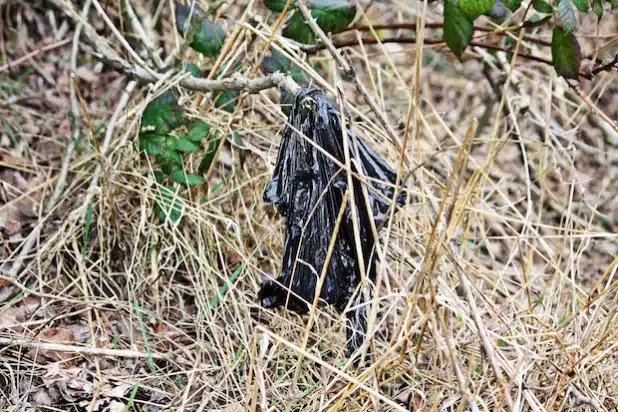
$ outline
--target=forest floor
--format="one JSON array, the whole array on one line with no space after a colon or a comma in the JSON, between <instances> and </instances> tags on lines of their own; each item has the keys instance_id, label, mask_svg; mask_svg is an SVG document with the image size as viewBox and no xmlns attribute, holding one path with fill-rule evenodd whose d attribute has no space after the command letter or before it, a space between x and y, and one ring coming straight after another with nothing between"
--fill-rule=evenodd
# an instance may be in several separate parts
<instances>
[{"instance_id":1,"label":"forest floor","mask_svg":"<svg viewBox=\"0 0 618 412\"><path fill-rule=\"evenodd\" d=\"M258 1L219 3L218 16L228 35L220 58L207 58L181 45L167 1L150 16L150 1L131 1L145 29L141 34L118 9L123 2L95 2L77 37L75 16L67 8L79 13L85 1L22 2L11 0L0 3L0 410L178 411L423 410L614 410L618 405L618 79L616 70L597 73L590 79L564 81L544 62L518 57L512 65L504 55L473 46L459 60L440 43L422 48L403 42L347 48L347 56L378 108L370 108L353 83L340 77L328 50L302 50L278 35L267 41L278 19ZM101 60L94 49L104 44L129 60L146 37L163 56L178 55L206 73L216 65L254 77L262 76L263 60L273 46L292 57L314 85L336 100L338 85L355 112L350 121L355 132L400 171L408 201L379 234L384 260L369 309L370 363L360 367L347 362L345 316L328 306L319 306L305 343L308 315L261 308L256 297L262 281L278 277L283 253L285 219L261 198L273 171L286 118L277 87L241 96L241 102L231 111L215 106L215 95L178 88L184 117L205 121L221 140L203 183L180 193L178 221L163 221L155 206L163 193L152 173L155 158L139 151L140 120L147 105L162 93L175 87L185 73L168 76L157 82L138 82ZM597 44L612 44L618 33L618 18L610 14L597 29L596 16L582 16L577 33L584 58L581 71L588 72ZM416 20L417 12L405 0L373 3L366 13L371 23ZM204 143L200 151L184 156L185 167L194 171L210 146ZM550 58L548 46L522 43L522 52ZM434 2L423 16L425 22L441 22L441 4ZM614 57L617 42L600 50L597 61L606 63ZM538 27L529 36L550 41L551 31ZM337 35L334 42L355 41L355 32ZM400 141L394 143L380 117L384 116ZM401 34L400 29L379 31L384 38ZM440 38L435 28L427 27L425 37Z\"/></svg>"}]
</instances>

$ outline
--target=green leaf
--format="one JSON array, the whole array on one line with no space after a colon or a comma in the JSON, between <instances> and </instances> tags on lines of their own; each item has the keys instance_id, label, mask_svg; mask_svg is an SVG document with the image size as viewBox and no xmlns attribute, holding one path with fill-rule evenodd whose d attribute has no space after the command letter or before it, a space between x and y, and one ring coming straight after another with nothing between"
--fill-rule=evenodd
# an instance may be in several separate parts
<instances>
[{"instance_id":1,"label":"green leaf","mask_svg":"<svg viewBox=\"0 0 618 412\"><path fill-rule=\"evenodd\" d=\"M599 20L600 20L603 15L604 10L603 7L601 0L594 0L593 7L593 9Z\"/></svg>"},{"instance_id":2,"label":"green leaf","mask_svg":"<svg viewBox=\"0 0 618 412\"><path fill-rule=\"evenodd\" d=\"M333 0L314 0L311 9L311 13L322 30L326 33L337 33L344 30L353 21L356 14L356 7L355 2L351 1Z\"/></svg>"},{"instance_id":3,"label":"green leaf","mask_svg":"<svg viewBox=\"0 0 618 412\"><path fill-rule=\"evenodd\" d=\"M544 24L548 21L552 19L552 16L545 16L541 18L541 17L537 15L533 15L530 19L524 22L523 24L529 32L535 27L536 27L540 26Z\"/></svg>"},{"instance_id":4,"label":"green leaf","mask_svg":"<svg viewBox=\"0 0 618 412\"><path fill-rule=\"evenodd\" d=\"M344 30L353 21L356 14L356 7L354 2L339 0L314 0L311 5L311 14L320 28L326 33L337 33ZM303 15L296 10L281 33L285 36L304 44L314 44L316 40L315 34L306 22Z\"/></svg>"},{"instance_id":5,"label":"green leaf","mask_svg":"<svg viewBox=\"0 0 618 412\"><path fill-rule=\"evenodd\" d=\"M489 12L493 7L495 0L459 0L459 9L467 16L472 20L473 20L482 15Z\"/></svg>"},{"instance_id":6,"label":"green leaf","mask_svg":"<svg viewBox=\"0 0 618 412\"><path fill-rule=\"evenodd\" d=\"M494 4L488 12L484 13L488 16L493 20L497 22L503 22L508 16L509 12L507 8L501 0L495 0Z\"/></svg>"},{"instance_id":7,"label":"green leaf","mask_svg":"<svg viewBox=\"0 0 618 412\"><path fill-rule=\"evenodd\" d=\"M157 170L152 171L156 181L156 182L160 184L163 183L163 182L167 176L166 174L161 171Z\"/></svg>"},{"instance_id":8,"label":"green leaf","mask_svg":"<svg viewBox=\"0 0 618 412\"><path fill-rule=\"evenodd\" d=\"M267 8L272 11L277 12L282 12L285 6L286 2L286 0L264 0L264 3ZM295 0L290 0L290 4L289 8L290 8L295 4Z\"/></svg>"},{"instance_id":9,"label":"green leaf","mask_svg":"<svg viewBox=\"0 0 618 412\"><path fill-rule=\"evenodd\" d=\"M544 13L549 14L553 12L553 8L550 4L543 0L532 0L532 4L535 10L541 13Z\"/></svg>"},{"instance_id":10,"label":"green leaf","mask_svg":"<svg viewBox=\"0 0 618 412\"><path fill-rule=\"evenodd\" d=\"M176 139L172 138L173 137L168 137L166 141L166 149L164 155L165 161L175 163L179 165L182 164L182 157L180 153L176 149Z\"/></svg>"},{"instance_id":11,"label":"green leaf","mask_svg":"<svg viewBox=\"0 0 618 412\"><path fill-rule=\"evenodd\" d=\"M165 186L159 188L156 196L155 211L163 221L167 221L168 216L171 221L176 222L181 218L183 209L183 202L176 188L172 188Z\"/></svg>"},{"instance_id":12,"label":"green leaf","mask_svg":"<svg viewBox=\"0 0 618 412\"><path fill-rule=\"evenodd\" d=\"M308 79L304 71L294 64L284 55L275 50L271 50L271 55L264 57L262 64L262 71L266 74L274 73L278 71L290 74L293 79L298 83L305 85L309 83Z\"/></svg>"},{"instance_id":13,"label":"green leaf","mask_svg":"<svg viewBox=\"0 0 618 412\"><path fill-rule=\"evenodd\" d=\"M199 142L209 135L210 131L209 125L205 122L201 120L197 120L188 126L189 132L180 139L185 138L193 142Z\"/></svg>"},{"instance_id":14,"label":"green leaf","mask_svg":"<svg viewBox=\"0 0 618 412\"><path fill-rule=\"evenodd\" d=\"M221 92L219 96L215 102L216 107L227 111L233 113L237 104L240 93L237 89L228 91Z\"/></svg>"},{"instance_id":15,"label":"green leaf","mask_svg":"<svg viewBox=\"0 0 618 412\"><path fill-rule=\"evenodd\" d=\"M558 27L554 27L553 32L551 46L553 65L558 75L568 78L577 79L578 76L581 57L579 45L573 33L567 33Z\"/></svg>"},{"instance_id":16,"label":"green leaf","mask_svg":"<svg viewBox=\"0 0 618 412\"><path fill-rule=\"evenodd\" d=\"M210 57L218 55L225 39L225 33L222 27L217 23L205 17L203 11L198 7L192 8L176 2L176 26L178 31L186 40L188 45L195 50L205 55Z\"/></svg>"},{"instance_id":17,"label":"green leaf","mask_svg":"<svg viewBox=\"0 0 618 412\"><path fill-rule=\"evenodd\" d=\"M199 146L183 136L183 137L176 140L175 143L175 149L179 151L180 152L186 153L190 153L198 151L200 148Z\"/></svg>"},{"instance_id":18,"label":"green leaf","mask_svg":"<svg viewBox=\"0 0 618 412\"><path fill-rule=\"evenodd\" d=\"M197 6L192 8L176 1L175 2L175 12L176 28L180 35L184 37L190 35L190 34L194 27L196 22L203 13L202 9Z\"/></svg>"},{"instance_id":19,"label":"green leaf","mask_svg":"<svg viewBox=\"0 0 618 412\"><path fill-rule=\"evenodd\" d=\"M611 7L611 10L614 10L617 6L618 8L618 0L606 0L610 3Z\"/></svg>"},{"instance_id":20,"label":"green leaf","mask_svg":"<svg viewBox=\"0 0 618 412\"><path fill-rule=\"evenodd\" d=\"M453 0L445 0L444 9L444 39L449 47L459 59L471 40L474 30L474 26L470 20L457 6L456 2Z\"/></svg>"},{"instance_id":21,"label":"green leaf","mask_svg":"<svg viewBox=\"0 0 618 412\"><path fill-rule=\"evenodd\" d=\"M193 77L197 77L198 79L201 75L201 72L199 68L196 64L190 63L185 65L184 70L192 74Z\"/></svg>"},{"instance_id":22,"label":"green leaf","mask_svg":"<svg viewBox=\"0 0 618 412\"><path fill-rule=\"evenodd\" d=\"M294 96L290 94L283 90L282 89L280 96L280 100L281 110L282 110L284 114L289 115L292 106L294 102Z\"/></svg>"},{"instance_id":23,"label":"green leaf","mask_svg":"<svg viewBox=\"0 0 618 412\"><path fill-rule=\"evenodd\" d=\"M307 44L315 44L315 35L313 31L307 24L304 19L303 15L298 11L296 11L289 20L287 24L282 31L282 35L286 37L294 40L300 43Z\"/></svg>"},{"instance_id":24,"label":"green leaf","mask_svg":"<svg viewBox=\"0 0 618 412\"><path fill-rule=\"evenodd\" d=\"M506 5L513 13L521 7L521 0L506 0Z\"/></svg>"},{"instance_id":25,"label":"green leaf","mask_svg":"<svg viewBox=\"0 0 618 412\"><path fill-rule=\"evenodd\" d=\"M171 91L167 91L147 105L142 115L142 120L141 125L142 129L147 128L158 134L163 134L180 126L184 118L184 114L182 108L177 104L177 99Z\"/></svg>"},{"instance_id":26,"label":"green leaf","mask_svg":"<svg viewBox=\"0 0 618 412\"><path fill-rule=\"evenodd\" d=\"M589 5L588 0L573 0L573 4L576 6L579 11L585 13L589 11Z\"/></svg>"},{"instance_id":27,"label":"green leaf","mask_svg":"<svg viewBox=\"0 0 618 412\"><path fill-rule=\"evenodd\" d=\"M210 142L206 153L202 159L199 166L198 170L200 174L206 174L209 170L218 152L218 148L221 140L220 138L216 138Z\"/></svg>"},{"instance_id":28,"label":"green leaf","mask_svg":"<svg viewBox=\"0 0 618 412\"><path fill-rule=\"evenodd\" d=\"M570 33L576 29L577 25L577 20L573 8L571 4L571 0L558 0L558 4L557 6L558 10L558 14L563 28L566 33Z\"/></svg>"},{"instance_id":29,"label":"green leaf","mask_svg":"<svg viewBox=\"0 0 618 412\"><path fill-rule=\"evenodd\" d=\"M194 186L199 185L203 183L203 178L200 176L190 174L186 174L182 168L173 172L171 176L173 181L180 184L190 186Z\"/></svg>"},{"instance_id":30,"label":"green leaf","mask_svg":"<svg viewBox=\"0 0 618 412\"><path fill-rule=\"evenodd\" d=\"M180 153L175 150L176 139L169 137L166 140L165 150L163 154L156 156L155 160L161 167L162 172L169 175L174 171L180 169L182 166L182 157Z\"/></svg>"},{"instance_id":31,"label":"green leaf","mask_svg":"<svg viewBox=\"0 0 618 412\"><path fill-rule=\"evenodd\" d=\"M82 252L82 261L85 262L86 258L88 244L91 226L93 210L93 204L91 201L88 205L86 217L85 222L85 227L83 239Z\"/></svg>"},{"instance_id":32,"label":"green leaf","mask_svg":"<svg viewBox=\"0 0 618 412\"><path fill-rule=\"evenodd\" d=\"M225 33L221 25L206 18L201 21L198 29L195 31L190 47L206 56L212 57L218 55L221 49L225 39Z\"/></svg>"},{"instance_id":33,"label":"green leaf","mask_svg":"<svg viewBox=\"0 0 618 412\"><path fill-rule=\"evenodd\" d=\"M238 277L241 273L244 265L239 265L234 271L231 275L219 289L215 296L210 300L209 307L211 310L215 309L218 304L219 300L224 296L231 285Z\"/></svg>"},{"instance_id":34,"label":"green leaf","mask_svg":"<svg viewBox=\"0 0 618 412\"><path fill-rule=\"evenodd\" d=\"M152 132L146 132L139 135L140 150L145 152L149 155L158 155L163 153L164 149L165 136L156 134Z\"/></svg>"}]
</instances>

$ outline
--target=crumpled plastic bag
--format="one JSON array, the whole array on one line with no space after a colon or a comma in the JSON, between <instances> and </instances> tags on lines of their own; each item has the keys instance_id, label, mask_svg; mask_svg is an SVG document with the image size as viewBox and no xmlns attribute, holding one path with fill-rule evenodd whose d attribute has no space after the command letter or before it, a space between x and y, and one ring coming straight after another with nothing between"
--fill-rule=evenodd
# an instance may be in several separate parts
<instances>
[{"instance_id":1,"label":"crumpled plastic bag","mask_svg":"<svg viewBox=\"0 0 618 412\"><path fill-rule=\"evenodd\" d=\"M281 273L276 281L268 280L264 282L259 293L260 304L266 308L275 308L285 304L288 309L304 314L311 308L317 284L324 265L336 221L348 184L345 162L343 137L339 112L321 91L302 89L295 97L280 146L276 165L272 178L264 191L264 201L274 205L286 219L285 243ZM375 240L371 228L370 213L378 229L383 226L390 212L397 173L362 140L354 137L347 130L350 158L356 159L351 168L358 173L356 164L360 164L367 183L368 203L363 197L361 180L353 179L355 203L358 213L361 251L368 278L374 281L376 274ZM348 356L352 355L363 343L366 330L366 316L361 293L357 290L361 279L361 274L353 230L351 204L348 200L319 298L343 312L352 298L351 309L346 312L347 322ZM400 207L405 203L405 192L401 192L396 202ZM328 157L324 152L336 159L341 166Z\"/></svg>"}]
</instances>

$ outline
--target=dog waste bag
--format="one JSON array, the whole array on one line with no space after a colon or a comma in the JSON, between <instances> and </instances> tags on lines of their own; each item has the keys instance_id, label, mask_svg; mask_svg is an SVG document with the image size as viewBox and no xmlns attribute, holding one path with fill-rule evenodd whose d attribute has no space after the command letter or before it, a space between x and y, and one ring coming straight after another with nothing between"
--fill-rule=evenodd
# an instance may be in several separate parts
<instances>
[{"instance_id":1,"label":"dog waste bag","mask_svg":"<svg viewBox=\"0 0 618 412\"><path fill-rule=\"evenodd\" d=\"M302 90L295 97L280 146L276 165L272 178L264 191L264 201L274 205L286 219L285 241L281 273L276 281L268 280L264 282L259 293L260 304L267 309L283 305L294 312L305 313L311 308L319 278L326 260L328 249L342 202L348 187L347 173L342 167L345 163L343 136L339 111L320 90ZM348 200L339 229L320 295L321 301L333 305L342 313L350 303L346 318L348 356L352 355L363 343L366 330L366 316L359 285L361 278L360 264L354 234L351 205ZM360 164L366 183L367 202L363 194L361 183L357 178L353 179L353 190L358 219L362 258L368 278L375 281L376 265L375 240L371 229L370 214L378 230L385 223L392 205L396 172L362 140L354 137L347 130L350 158L354 160L352 170L358 174L356 165ZM396 201L402 206L406 195L402 192Z\"/></svg>"}]
</instances>

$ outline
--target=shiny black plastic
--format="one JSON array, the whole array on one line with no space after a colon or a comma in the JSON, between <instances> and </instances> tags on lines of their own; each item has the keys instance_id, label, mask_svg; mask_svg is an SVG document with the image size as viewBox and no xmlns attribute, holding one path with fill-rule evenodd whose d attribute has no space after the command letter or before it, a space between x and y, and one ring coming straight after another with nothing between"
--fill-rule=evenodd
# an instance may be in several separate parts
<instances>
[{"instance_id":1,"label":"shiny black plastic","mask_svg":"<svg viewBox=\"0 0 618 412\"><path fill-rule=\"evenodd\" d=\"M305 313L311 308L317 283L326 259L328 248L343 198L348 187L347 172L323 152L327 153L345 166L343 137L339 111L320 90L308 91L304 89L295 97L281 143L273 176L264 193L264 202L273 204L286 219L285 243L281 273L277 281L265 281L259 293L260 304L266 308L275 308L282 305L299 313ZM359 258L355 244L350 201L348 201L320 295L321 300L343 311L352 298L351 310L346 313L347 319L348 352L350 356L363 344L366 329L366 316L358 286L361 278ZM361 182L354 177L354 195L358 214L361 249L367 275L371 281L375 279L376 263L374 248L375 240L371 229L370 212L378 229L385 223L392 205L396 172L362 140L355 138L347 131L352 168L357 173L356 165L360 163L364 176L369 177L367 187L369 209L362 193ZM405 193L401 193L396 202L401 206L405 200Z\"/></svg>"}]
</instances>

